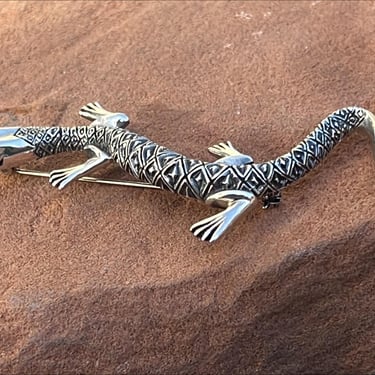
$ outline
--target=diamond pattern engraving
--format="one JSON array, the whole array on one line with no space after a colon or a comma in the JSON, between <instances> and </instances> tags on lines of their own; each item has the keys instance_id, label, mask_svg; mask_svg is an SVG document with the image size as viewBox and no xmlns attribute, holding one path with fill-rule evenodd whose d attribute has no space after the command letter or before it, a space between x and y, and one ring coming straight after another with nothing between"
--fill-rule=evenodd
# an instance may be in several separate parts
<instances>
[{"instance_id":1,"label":"diamond pattern engraving","mask_svg":"<svg viewBox=\"0 0 375 375\"><path fill-rule=\"evenodd\" d=\"M322 159L327 156L328 152L338 143L354 128L360 126L365 117L365 113L362 109L354 107L348 107L335 112L323 120L314 131L307 136L303 141L288 153L278 158L271 163L278 172L288 180L281 178L279 174L274 174L272 178L263 163L260 168L269 180L271 185L276 189L281 189L291 182L295 181L319 164Z\"/></svg>"},{"instance_id":2,"label":"diamond pattern engraving","mask_svg":"<svg viewBox=\"0 0 375 375\"><path fill-rule=\"evenodd\" d=\"M136 134L120 128L98 127L94 126L65 128L61 127L41 128L36 127L19 128L15 135L24 140L35 147L34 152L39 158L61 152L82 150L86 145L94 145L111 155L113 160L123 168L137 178L185 196L200 199L204 199L211 194L224 190L243 190L252 192L257 196L276 193L314 168L347 133L362 123L365 117L365 111L355 107L348 107L332 114L322 121L314 131L288 153L266 163L237 165L230 165L219 163L206 163L198 160L190 159L156 144L145 137Z\"/></svg>"}]
</instances>

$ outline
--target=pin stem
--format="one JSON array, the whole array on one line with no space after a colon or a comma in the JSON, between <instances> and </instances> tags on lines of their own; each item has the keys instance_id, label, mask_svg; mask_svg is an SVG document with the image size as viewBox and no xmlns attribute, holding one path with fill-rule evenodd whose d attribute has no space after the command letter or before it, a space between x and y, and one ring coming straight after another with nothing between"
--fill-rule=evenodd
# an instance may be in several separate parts
<instances>
[{"instance_id":1,"label":"pin stem","mask_svg":"<svg viewBox=\"0 0 375 375\"><path fill-rule=\"evenodd\" d=\"M154 189L160 190L161 188L157 186L152 185L148 183L139 182L135 181L120 180L108 179L102 179L94 177L85 176L77 179L77 180L83 182L102 184L131 187L139 188L143 188ZM35 170L31 170L15 168L14 171L19 174L38 177L49 178L49 172L43 172Z\"/></svg>"}]
</instances>

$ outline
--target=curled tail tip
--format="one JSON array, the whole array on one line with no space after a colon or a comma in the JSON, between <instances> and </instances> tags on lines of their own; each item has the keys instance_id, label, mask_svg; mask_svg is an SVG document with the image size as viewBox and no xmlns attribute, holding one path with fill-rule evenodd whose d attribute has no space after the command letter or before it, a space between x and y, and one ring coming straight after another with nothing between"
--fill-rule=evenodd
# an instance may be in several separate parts
<instances>
[{"instance_id":1,"label":"curled tail tip","mask_svg":"<svg viewBox=\"0 0 375 375\"><path fill-rule=\"evenodd\" d=\"M365 112L365 116L364 120L361 125L368 135L372 143L372 149L375 160L375 115L371 112L368 110L364 110Z\"/></svg>"}]
</instances>

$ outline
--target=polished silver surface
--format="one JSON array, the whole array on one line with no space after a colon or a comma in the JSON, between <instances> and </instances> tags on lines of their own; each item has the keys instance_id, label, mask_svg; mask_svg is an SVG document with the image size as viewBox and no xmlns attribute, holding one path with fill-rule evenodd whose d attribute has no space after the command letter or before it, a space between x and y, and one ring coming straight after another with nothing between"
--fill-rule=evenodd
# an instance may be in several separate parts
<instances>
[{"instance_id":1,"label":"polished silver surface","mask_svg":"<svg viewBox=\"0 0 375 375\"><path fill-rule=\"evenodd\" d=\"M375 115L368 111L366 111L366 117L363 126L364 130L366 131L369 136L371 141L372 141L372 148L374 159L375 157Z\"/></svg>"},{"instance_id":2,"label":"polished silver surface","mask_svg":"<svg viewBox=\"0 0 375 375\"><path fill-rule=\"evenodd\" d=\"M13 167L37 158L33 151L34 151L34 146L28 141L15 136L15 134L19 128L13 127L6 128L0 128L0 170L6 170Z\"/></svg>"},{"instance_id":3,"label":"polished silver surface","mask_svg":"<svg viewBox=\"0 0 375 375\"><path fill-rule=\"evenodd\" d=\"M202 240L212 242L216 240L249 208L256 202L256 198L254 194L250 192L235 190L229 190L223 191L211 195L206 199L205 203L214 207L224 208L224 210L212 216L198 222L191 226L190 230L194 235Z\"/></svg>"},{"instance_id":4,"label":"polished silver surface","mask_svg":"<svg viewBox=\"0 0 375 375\"><path fill-rule=\"evenodd\" d=\"M79 112L80 116L90 121L93 121L90 126L103 126L113 128L126 128L129 124L129 119L127 115L123 113L113 113L106 110L97 102L92 102L81 108Z\"/></svg>"},{"instance_id":5,"label":"polished silver surface","mask_svg":"<svg viewBox=\"0 0 375 375\"><path fill-rule=\"evenodd\" d=\"M197 199L209 205L223 209L217 214L198 222L191 227L192 233L200 239L211 242L217 240L239 217L259 200L263 201L263 207L267 208L281 204L281 190L299 179L318 165L341 140L354 129L363 128L370 136L375 151L375 117L369 111L356 107L349 107L338 110L327 117L301 142L288 153L267 162L255 163L253 158L240 152L228 141L209 147L208 151L219 157L215 162L206 162L186 157L157 144L145 137L129 131L125 129L129 122L128 116L121 113L111 113L96 102L87 104L80 111L80 115L93 122L88 127L6 128L0 135L0 154L4 166L11 165L10 161L21 162L21 156L30 153L39 158L62 152L86 150L89 159L81 165L52 171L48 175L50 183L61 190L75 180L168 190L183 196ZM110 161L114 161L122 168L142 182L136 184L130 181L117 181L87 177L88 173L97 169ZM35 171L28 171L17 169L18 173L37 175Z\"/></svg>"},{"instance_id":6,"label":"polished silver surface","mask_svg":"<svg viewBox=\"0 0 375 375\"><path fill-rule=\"evenodd\" d=\"M63 189L66 185L75 180L76 180L90 172L94 171L100 167L106 164L111 160L111 156L104 152L96 146L92 145L86 145L83 149L89 153L89 159L85 163L72 167L56 170L52 171L49 176L49 182L55 187L59 189Z\"/></svg>"}]
</instances>

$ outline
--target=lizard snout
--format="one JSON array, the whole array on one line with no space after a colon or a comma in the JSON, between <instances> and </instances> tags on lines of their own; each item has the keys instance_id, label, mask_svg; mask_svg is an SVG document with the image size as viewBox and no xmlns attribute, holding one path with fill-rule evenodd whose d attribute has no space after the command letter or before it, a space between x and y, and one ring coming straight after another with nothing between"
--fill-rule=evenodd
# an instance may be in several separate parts
<instances>
[{"instance_id":1,"label":"lizard snout","mask_svg":"<svg viewBox=\"0 0 375 375\"><path fill-rule=\"evenodd\" d=\"M36 159L36 155L33 153L34 147L32 144L16 136L15 135L19 128L14 127L10 128L0 128L0 170L5 170L14 167L18 166L24 162L31 160Z\"/></svg>"}]
</instances>

